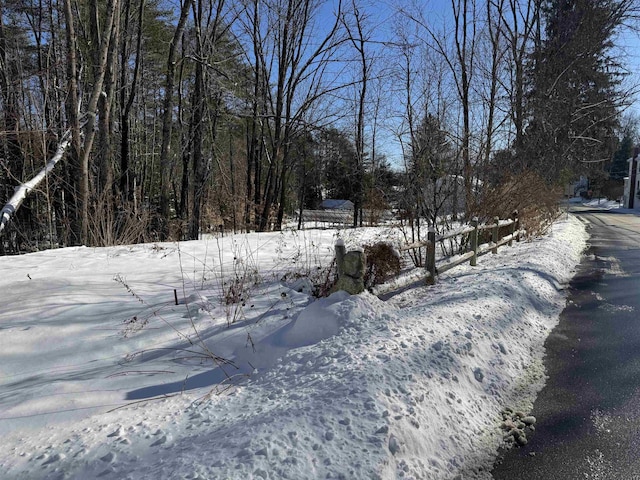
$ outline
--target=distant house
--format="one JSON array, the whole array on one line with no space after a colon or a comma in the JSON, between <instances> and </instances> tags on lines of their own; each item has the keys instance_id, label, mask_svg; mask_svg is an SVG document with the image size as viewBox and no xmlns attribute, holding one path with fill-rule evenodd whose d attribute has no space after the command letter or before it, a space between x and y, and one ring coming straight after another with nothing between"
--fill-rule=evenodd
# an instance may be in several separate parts
<instances>
[{"instance_id":1,"label":"distant house","mask_svg":"<svg viewBox=\"0 0 640 480\"><path fill-rule=\"evenodd\" d=\"M320 208L324 210L354 210L354 205L351 201L347 200L333 199L326 199L321 203Z\"/></svg>"},{"instance_id":2,"label":"distant house","mask_svg":"<svg viewBox=\"0 0 640 480\"><path fill-rule=\"evenodd\" d=\"M625 208L640 210L640 157L639 152L640 150L637 146L634 152L634 157L627 160L628 164L628 175L624 179L624 188L623 203Z\"/></svg>"},{"instance_id":3,"label":"distant house","mask_svg":"<svg viewBox=\"0 0 640 480\"><path fill-rule=\"evenodd\" d=\"M571 183L565 185L564 193L565 197L569 198L574 197L583 197L588 195L589 185L589 181L587 177L583 175L581 175L578 180Z\"/></svg>"},{"instance_id":4,"label":"distant house","mask_svg":"<svg viewBox=\"0 0 640 480\"><path fill-rule=\"evenodd\" d=\"M466 211L466 189L465 178L460 175L446 175L437 179L434 183L430 181L422 188L425 196L425 203L437 209L436 215L444 215L455 214ZM483 185L482 181L475 177L473 177L470 184L472 197L476 197L481 192Z\"/></svg>"}]
</instances>

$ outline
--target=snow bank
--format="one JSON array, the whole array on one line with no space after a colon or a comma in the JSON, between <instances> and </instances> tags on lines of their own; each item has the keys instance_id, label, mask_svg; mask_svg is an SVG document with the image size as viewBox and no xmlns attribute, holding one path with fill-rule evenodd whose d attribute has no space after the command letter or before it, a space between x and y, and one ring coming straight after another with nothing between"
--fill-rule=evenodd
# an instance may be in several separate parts
<instances>
[{"instance_id":1,"label":"snow bank","mask_svg":"<svg viewBox=\"0 0 640 480\"><path fill-rule=\"evenodd\" d=\"M108 413L103 411L58 424L14 432L1 440L0 467L6 478L28 479L55 478L155 479L159 478L280 479L418 479L491 478L488 472L502 438L499 426L501 409L507 406L527 411L544 381L542 362L544 340L557 321L565 301L564 288L572 276L587 241L583 225L572 216L554 225L549 237L501 249L497 255L483 256L477 267L462 266L442 275L435 286L412 289L384 302L371 295L348 296L341 292L309 304L307 295L280 287L268 298L287 297L290 303L260 311L267 312L241 331L245 347L230 328L212 328L206 341L247 367L241 371L249 376L221 395L208 395L211 385L152 402L136 403ZM36 318L47 318L33 303L28 310ZM5 385L12 373L3 367L2 374ZM203 370L202 375L215 375L215 371ZM203 304L193 311L202 313Z\"/></svg>"}]
</instances>

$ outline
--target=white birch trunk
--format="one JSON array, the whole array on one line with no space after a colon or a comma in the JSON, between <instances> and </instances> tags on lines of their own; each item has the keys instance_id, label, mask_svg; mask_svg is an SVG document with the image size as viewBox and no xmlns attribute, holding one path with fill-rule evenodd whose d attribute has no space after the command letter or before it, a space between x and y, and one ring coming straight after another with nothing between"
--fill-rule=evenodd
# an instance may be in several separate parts
<instances>
[{"instance_id":1,"label":"white birch trunk","mask_svg":"<svg viewBox=\"0 0 640 480\"><path fill-rule=\"evenodd\" d=\"M29 192L38 186L38 185L62 158L71 140L71 132L69 129L63 136L55 154L47 163L43 169L35 176L30 180L16 187L14 195L11 198L4 206L0 212L0 234L2 233L12 217L21 205Z\"/></svg>"}]
</instances>

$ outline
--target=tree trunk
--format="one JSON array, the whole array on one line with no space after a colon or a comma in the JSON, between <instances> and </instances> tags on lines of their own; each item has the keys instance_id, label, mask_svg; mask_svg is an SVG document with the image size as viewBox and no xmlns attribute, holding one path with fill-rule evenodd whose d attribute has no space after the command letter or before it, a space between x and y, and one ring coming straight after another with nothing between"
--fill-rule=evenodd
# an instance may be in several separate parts
<instances>
[{"instance_id":1,"label":"tree trunk","mask_svg":"<svg viewBox=\"0 0 640 480\"><path fill-rule=\"evenodd\" d=\"M125 64L127 64L127 38L126 33L128 29L129 19L129 12L131 0L127 0L125 11L125 34L123 38L121 52L121 86L122 90L121 99L121 118L120 179L119 186L121 198L128 202L133 202L133 185L134 173L130 164L130 117L131 111L137 90L137 84L139 73L142 45L142 36L145 0L140 0L138 15L137 34L135 60L133 75L130 88L128 95L125 94L127 81Z\"/></svg>"},{"instance_id":2,"label":"tree trunk","mask_svg":"<svg viewBox=\"0 0 640 480\"><path fill-rule=\"evenodd\" d=\"M59 144L55 154L51 159L47 161L44 168L36 175L33 178L17 187L14 194L0 211L0 233L2 233L6 226L17 211L25 199L28 193L37 188L41 181L46 178L47 174L50 173L63 156L71 140L71 131L66 131Z\"/></svg>"},{"instance_id":3,"label":"tree trunk","mask_svg":"<svg viewBox=\"0 0 640 480\"><path fill-rule=\"evenodd\" d=\"M348 24L345 22L350 41L358 53L360 64L360 75L358 83L359 88L358 95L355 139L356 157L356 161L354 203L354 220L353 227L363 226L363 220L362 215L364 195L365 147L364 137L365 119L365 112L367 89L367 85L369 77L369 66L365 49L366 42L363 27L363 19L359 12L355 0L352 0L353 12L356 32L352 32Z\"/></svg>"},{"instance_id":4,"label":"tree trunk","mask_svg":"<svg viewBox=\"0 0 640 480\"><path fill-rule=\"evenodd\" d=\"M71 193L71 198L75 199L76 207L72 223L72 243L89 243L89 160L95 135L95 128L98 102L101 95L107 64L110 41L119 0L111 0L107 3L105 26L97 58L99 62L95 69L96 75L93 81L93 88L87 109L87 118L85 126L83 142L80 138L79 105L77 53L77 37L74 24L74 16L70 0L65 0L65 15L67 39L68 91L67 115L69 120L72 136L71 174L76 188Z\"/></svg>"},{"instance_id":5,"label":"tree trunk","mask_svg":"<svg viewBox=\"0 0 640 480\"><path fill-rule=\"evenodd\" d=\"M164 91L162 126L162 135L160 155L160 176L161 180L160 189L160 200L159 209L161 218L160 239L167 239L169 234L169 230L168 226L170 206L171 168L170 148L171 142L173 115L173 94L175 78L176 60L176 53L179 41L183 33L190 8L193 0L184 0L177 26L170 44L168 53Z\"/></svg>"},{"instance_id":6,"label":"tree trunk","mask_svg":"<svg viewBox=\"0 0 640 480\"><path fill-rule=\"evenodd\" d=\"M69 177L66 192L67 201L72 201L73 205L66 212L71 214L70 225L70 230L65 236L62 243L76 245L83 241L83 229L82 200L79 196L82 181L81 176L82 172L80 166L81 144L80 137L78 75L77 56L77 35L75 29L71 0L64 0L66 29L67 57L67 95L66 111L72 135L69 163ZM65 205L70 206L66 201Z\"/></svg>"},{"instance_id":7,"label":"tree trunk","mask_svg":"<svg viewBox=\"0 0 640 480\"><path fill-rule=\"evenodd\" d=\"M470 23L468 18L469 8L468 0L451 0L455 22L455 41L456 53L460 74L458 85L458 91L462 106L463 118L462 151L463 169L462 167L465 197L465 217L468 217L470 207L473 197L473 188L474 176L470 150L471 136L470 99L471 89L471 77L473 73L473 68L475 36L475 23ZM472 28L472 36L469 40L468 28Z\"/></svg>"},{"instance_id":8,"label":"tree trunk","mask_svg":"<svg viewBox=\"0 0 640 480\"><path fill-rule=\"evenodd\" d=\"M196 40L198 44L198 50L197 54L200 58L197 59L195 67L194 89L192 99L192 106L193 110L190 129L193 131L192 154L193 188L192 203L189 218L188 239L193 240L197 240L200 232L201 210L204 194L206 179L206 169L203 158L203 134L204 112L204 74L202 62L202 49L201 26L199 20L202 14L202 1L198 0L197 6L198 13L196 23Z\"/></svg>"},{"instance_id":9,"label":"tree trunk","mask_svg":"<svg viewBox=\"0 0 640 480\"><path fill-rule=\"evenodd\" d=\"M113 175L113 144L112 140L113 134L113 124L111 116L115 93L116 81L117 53L120 40L120 8L117 6L109 40L109 44L102 92L99 98L98 107L99 114L98 137L98 151L97 160L99 164L100 179L97 183L98 195L105 201L111 202L114 190ZM113 208L110 204L107 208Z\"/></svg>"}]
</instances>

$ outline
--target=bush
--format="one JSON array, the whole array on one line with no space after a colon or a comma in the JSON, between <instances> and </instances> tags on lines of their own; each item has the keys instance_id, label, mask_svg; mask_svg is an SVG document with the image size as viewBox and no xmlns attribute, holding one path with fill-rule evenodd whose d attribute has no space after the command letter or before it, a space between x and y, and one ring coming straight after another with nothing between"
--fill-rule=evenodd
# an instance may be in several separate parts
<instances>
[{"instance_id":1,"label":"bush","mask_svg":"<svg viewBox=\"0 0 640 480\"><path fill-rule=\"evenodd\" d=\"M366 258L366 269L364 281L366 288L383 283L390 278L399 274L401 269L400 262L400 257L397 251L388 243L380 242L375 244L365 246L364 251Z\"/></svg>"},{"instance_id":2,"label":"bush","mask_svg":"<svg viewBox=\"0 0 640 480\"><path fill-rule=\"evenodd\" d=\"M527 232L527 236L536 236L544 233L559 214L559 207L562 196L562 188L558 186L548 185L540 176L533 172L525 172L520 174L507 177L500 183L486 190L483 196L473 207L474 214L480 217L481 222L493 222L493 217L497 216L502 219L510 218L517 209L520 222L520 228L524 228Z\"/></svg>"}]
</instances>

